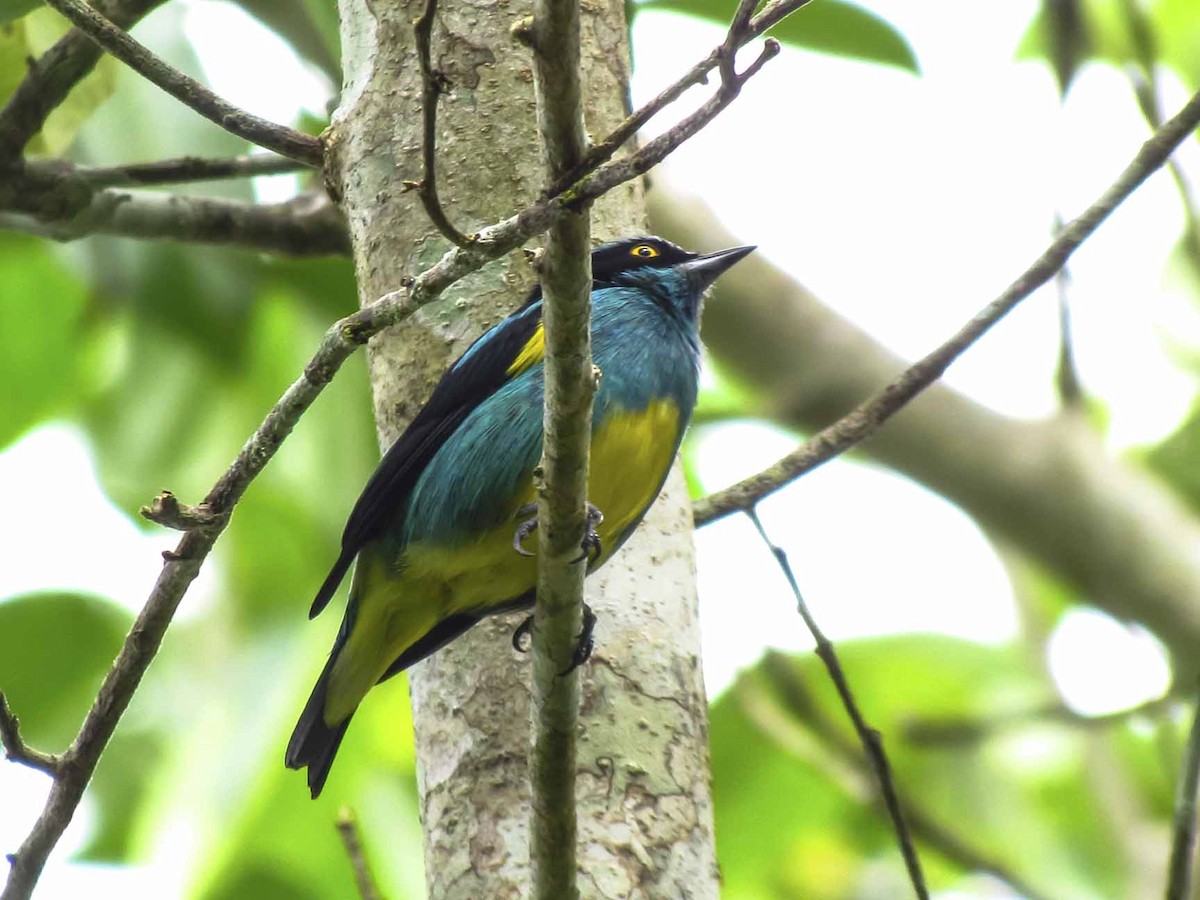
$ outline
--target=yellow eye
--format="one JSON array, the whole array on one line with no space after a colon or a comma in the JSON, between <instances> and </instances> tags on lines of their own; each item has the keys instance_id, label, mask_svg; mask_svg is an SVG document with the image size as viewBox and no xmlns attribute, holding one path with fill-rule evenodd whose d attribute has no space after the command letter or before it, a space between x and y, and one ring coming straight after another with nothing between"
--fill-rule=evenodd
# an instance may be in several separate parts
<instances>
[{"instance_id":1,"label":"yellow eye","mask_svg":"<svg viewBox=\"0 0 1200 900\"><path fill-rule=\"evenodd\" d=\"M644 259L651 259L660 255L658 250L654 247L648 244L642 244L636 246L630 251L632 256Z\"/></svg>"}]
</instances>

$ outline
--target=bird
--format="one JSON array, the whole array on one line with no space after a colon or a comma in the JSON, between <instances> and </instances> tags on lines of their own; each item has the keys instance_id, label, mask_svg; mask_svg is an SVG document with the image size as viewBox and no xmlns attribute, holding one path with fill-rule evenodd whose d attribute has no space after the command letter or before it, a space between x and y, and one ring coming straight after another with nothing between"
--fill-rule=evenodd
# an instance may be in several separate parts
<instances>
[{"instance_id":1,"label":"bird","mask_svg":"<svg viewBox=\"0 0 1200 900\"><path fill-rule=\"evenodd\" d=\"M305 768L312 798L319 796L354 712L371 688L442 648L488 615L531 608L535 599L536 563L521 542L534 530L535 491L533 476L542 452L544 356L543 297L536 285L519 308L477 339L447 371L422 408L384 456L349 514L338 556L310 608L310 619L325 609L353 564L354 568L346 611L326 664L290 738L284 761L290 769ZM597 246L592 253L592 354L601 377L594 397L588 492L588 527L580 560L586 558L589 573L602 566L631 535L662 488L697 400L700 359L699 324L703 292L724 272L756 248L747 245L701 256L656 236L633 236ZM590 654L595 616L585 607L584 629L576 649L576 665ZM518 650L533 625L530 616L513 635Z\"/></svg>"}]
</instances>

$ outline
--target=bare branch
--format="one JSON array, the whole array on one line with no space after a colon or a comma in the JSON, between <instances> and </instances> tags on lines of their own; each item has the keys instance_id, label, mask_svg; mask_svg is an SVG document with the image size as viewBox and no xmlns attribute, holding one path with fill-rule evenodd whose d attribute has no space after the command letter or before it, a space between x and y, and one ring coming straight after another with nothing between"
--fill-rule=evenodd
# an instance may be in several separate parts
<instances>
[{"instance_id":1,"label":"bare branch","mask_svg":"<svg viewBox=\"0 0 1200 900\"><path fill-rule=\"evenodd\" d=\"M319 169L323 162L323 149L320 139L250 114L226 102L195 80L174 69L82 0L45 0L55 9L111 54L185 105L229 132L248 141Z\"/></svg>"},{"instance_id":2,"label":"bare branch","mask_svg":"<svg viewBox=\"0 0 1200 900\"><path fill-rule=\"evenodd\" d=\"M257 154L223 159L214 159L191 156L145 163L110 167L94 167L76 166L73 171L76 176L96 187L123 187L161 185L290 173L308 167L305 163L272 154Z\"/></svg>"},{"instance_id":3,"label":"bare branch","mask_svg":"<svg viewBox=\"0 0 1200 900\"><path fill-rule=\"evenodd\" d=\"M901 808L880 732L868 725L863 717L841 666L833 645L824 634L807 607L784 550L771 541L754 509L745 512L775 558L793 593L798 612L816 642L815 652L825 666L858 736L864 752L876 777L885 807L890 817L912 886L917 897L927 900L928 891L918 855L907 823Z\"/></svg>"},{"instance_id":4,"label":"bare branch","mask_svg":"<svg viewBox=\"0 0 1200 900\"><path fill-rule=\"evenodd\" d=\"M342 215L324 194L302 194L282 204L258 204L215 198L205 198L113 188L101 190L92 185L87 169L81 172L64 161L28 163L23 170L0 178L0 228L36 234L63 242L98 234L149 239L237 245L248 249L301 256L349 253L349 241Z\"/></svg>"},{"instance_id":5,"label":"bare branch","mask_svg":"<svg viewBox=\"0 0 1200 900\"><path fill-rule=\"evenodd\" d=\"M11 709L4 693L0 690L0 744L4 747L6 759L45 773L53 777L59 773L61 765L59 757L34 749L25 743L20 733L20 722Z\"/></svg>"},{"instance_id":6,"label":"bare branch","mask_svg":"<svg viewBox=\"0 0 1200 900\"><path fill-rule=\"evenodd\" d=\"M1197 821L1197 796L1200 791L1200 694L1198 694L1196 707L1182 764L1176 799L1172 847L1166 896L1167 900L1187 900L1191 895L1191 880L1194 861Z\"/></svg>"},{"instance_id":7,"label":"bare branch","mask_svg":"<svg viewBox=\"0 0 1200 900\"><path fill-rule=\"evenodd\" d=\"M1002 293L959 330L951 339L903 372L883 390L764 471L694 504L693 511L697 525L703 525L737 511L748 511L763 498L808 471L862 442L922 391L939 378L953 361L1014 307L1052 277L1119 204L1168 159L1173 151L1200 125L1200 93L1195 94L1182 110L1142 146L1131 163L1091 207L1069 223L1041 256Z\"/></svg>"},{"instance_id":8,"label":"bare branch","mask_svg":"<svg viewBox=\"0 0 1200 900\"><path fill-rule=\"evenodd\" d=\"M449 220L440 202L436 182L436 121L438 100L448 84L445 74L431 65L431 39L437 4L437 0L427 0L423 12L413 23L413 27L422 79L422 102L423 132L422 149L423 171L421 182L410 185L416 189L430 219L440 233L456 246L465 247L473 239L458 230Z\"/></svg>"},{"instance_id":9,"label":"bare branch","mask_svg":"<svg viewBox=\"0 0 1200 900\"><path fill-rule=\"evenodd\" d=\"M335 824L353 869L356 887L360 900L383 900L368 864L358 831L357 821L350 808L341 808Z\"/></svg>"},{"instance_id":10,"label":"bare branch","mask_svg":"<svg viewBox=\"0 0 1200 900\"><path fill-rule=\"evenodd\" d=\"M28 72L0 112L0 164L15 161L44 125L51 112L63 103L70 91L93 70L103 52L82 30L72 29L30 66ZM150 11L162 4L165 0L97 0L95 7L119 27L128 29Z\"/></svg>"},{"instance_id":11,"label":"bare branch","mask_svg":"<svg viewBox=\"0 0 1200 900\"><path fill-rule=\"evenodd\" d=\"M578 897L577 869L576 755L579 690L575 643L583 632L583 599L588 553L579 554L585 537L589 455L596 378L593 373L590 334L591 309L590 218L586 203L582 212L560 216L551 227L540 266L545 334L544 433L538 508L539 545L533 639L534 748L531 760L532 814L530 833L534 894L540 900L570 900ZM534 0L532 39L538 119L547 184L552 184L579 163L586 152L580 74L580 25L578 0Z\"/></svg>"}]
</instances>

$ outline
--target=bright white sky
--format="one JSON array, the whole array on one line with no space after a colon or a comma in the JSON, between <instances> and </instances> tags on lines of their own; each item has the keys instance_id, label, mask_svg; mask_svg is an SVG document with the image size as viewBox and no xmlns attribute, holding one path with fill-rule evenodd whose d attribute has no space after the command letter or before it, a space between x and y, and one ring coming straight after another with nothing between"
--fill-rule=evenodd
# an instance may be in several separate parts
<instances>
[{"instance_id":1,"label":"bright white sky","mask_svg":"<svg viewBox=\"0 0 1200 900\"><path fill-rule=\"evenodd\" d=\"M1007 284L1044 248L1056 207L1069 217L1090 203L1129 160L1146 133L1124 81L1111 69L1086 69L1062 110L1045 67L1010 61L1037 0L992 4L937 0L873 0L871 5L909 36L920 58L923 76L787 50L766 68L725 115L677 153L656 177L703 195L730 229L801 279L829 304L907 358L929 351ZM832 638L914 631L947 633L990 643L1015 636L1016 612L1005 571L981 533L957 508L903 479L872 467L839 461L825 466L763 505L762 517L776 542L787 548L813 613ZM1200 321L1190 300L1161 277L1182 217L1169 182L1154 178L1089 243L1072 264L1076 345L1085 385L1109 406L1115 449L1159 439L1183 418L1195 389L1192 377L1169 365L1162 351L1164 334L1183 347L1200 343ZM0 597L49 587L91 590L137 608L157 573L150 561L169 542L142 534L100 495L83 440L67 426L49 426L0 454L0 494L19 515L0 517L0 546L21 548L0 569ZM809 648L786 586L747 523L728 520L697 533L706 679L713 694L768 647ZM189 0L187 26L215 89L234 103L269 118L287 122L299 106L323 110L327 88L238 8L210 0ZM1050 668L1066 700L1082 712L1104 712L1154 697L1166 687L1168 672L1156 642L1095 612L1066 616L1051 644ZM948 383L1001 412L1037 417L1053 411L1052 372L1056 350L1053 297L1046 292L1031 299L949 371ZM642 14L635 30L635 103L648 98L720 42L720 30L666 14ZM154 868L105 872L63 861L86 833L87 805L47 870L40 897L95 895L98 878L127 897L174 896L184 860L158 853ZM707 489L718 488L762 467L793 447L792 437L759 425L739 424L707 432L698 463ZM0 847L15 847L44 802L45 780L16 766L0 765ZM94 535L86 554L61 554L71 536L36 511L60 507L59 500L75 509L74 525ZM1181 86L1169 81L1165 106L1172 111L1185 99ZM291 189L287 177L261 184L263 195Z\"/></svg>"}]
</instances>

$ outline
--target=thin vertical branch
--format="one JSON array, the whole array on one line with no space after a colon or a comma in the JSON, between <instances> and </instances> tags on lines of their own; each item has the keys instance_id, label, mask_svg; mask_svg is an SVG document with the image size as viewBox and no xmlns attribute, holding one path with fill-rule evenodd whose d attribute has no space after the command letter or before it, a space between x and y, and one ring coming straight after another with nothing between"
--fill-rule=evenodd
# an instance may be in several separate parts
<instances>
[{"instance_id":1,"label":"thin vertical branch","mask_svg":"<svg viewBox=\"0 0 1200 900\"><path fill-rule=\"evenodd\" d=\"M798 612L816 642L815 652L823 662L853 724L868 760L876 776L885 806L891 819L914 893L922 900L928 900L929 895L920 861L898 797L880 733L867 724L860 711L832 644L823 633L807 607L784 550L772 542L759 519L756 509L752 508L745 511L762 539L775 558L795 597Z\"/></svg>"},{"instance_id":2,"label":"thin vertical branch","mask_svg":"<svg viewBox=\"0 0 1200 900\"><path fill-rule=\"evenodd\" d=\"M596 386L590 344L590 214L586 203L582 210L562 216L551 226L541 266L546 353L545 370L543 476L538 505L539 535L538 575L533 638L534 743L531 764L532 796L531 851L534 896L540 900L571 900L578 897L577 867L576 754L579 695L576 644L583 630L583 587L588 553L579 554L584 539L593 402ZM538 117L547 185L553 184L582 160L588 148L583 123L581 78L579 0L534 0L532 37Z\"/></svg>"},{"instance_id":3,"label":"thin vertical branch","mask_svg":"<svg viewBox=\"0 0 1200 900\"><path fill-rule=\"evenodd\" d=\"M1190 896L1195 851L1197 820L1197 795L1200 790L1200 691L1198 691L1193 721L1182 763L1176 799L1174 821L1172 849L1170 858L1168 883L1165 896L1169 900L1187 900Z\"/></svg>"},{"instance_id":4,"label":"thin vertical branch","mask_svg":"<svg viewBox=\"0 0 1200 900\"><path fill-rule=\"evenodd\" d=\"M415 188L431 221L442 235L459 247L466 247L473 239L462 233L451 223L440 202L436 180L436 125L438 100L449 84L443 72L433 67L431 46L433 25L435 20L437 0L427 0L423 12L413 23L414 34L422 80L422 112L423 124L422 157L423 172L421 182L406 182L406 186Z\"/></svg>"},{"instance_id":5,"label":"thin vertical branch","mask_svg":"<svg viewBox=\"0 0 1200 900\"><path fill-rule=\"evenodd\" d=\"M1055 277L1057 296L1059 335L1059 344L1055 378L1057 391L1060 403L1064 409L1078 409L1082 404L1084 395L1076 361L1070 304L1070 293L1071 277L1068 265L1064 264ZM1056 215L1055 226L1055 235L1061 232L1063 223L1060 216Z\"/></svg>"}]
</instances>

